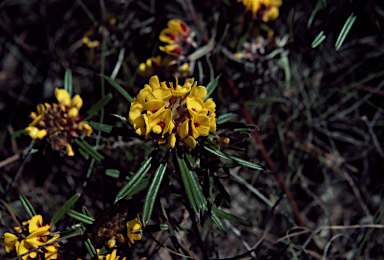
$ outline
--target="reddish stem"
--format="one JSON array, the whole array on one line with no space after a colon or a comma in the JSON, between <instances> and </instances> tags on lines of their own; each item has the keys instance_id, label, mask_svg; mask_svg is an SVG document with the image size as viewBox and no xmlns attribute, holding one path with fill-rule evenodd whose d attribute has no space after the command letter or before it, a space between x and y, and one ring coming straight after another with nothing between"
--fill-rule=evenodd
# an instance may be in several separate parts
<instances>
[{"instance_id":1,"label":"reddish stem","mask_svg":"<svg viewBox=\"0 0 384 260\"><path fill-rule=\"evenodd\" d=\"M268 165L273 173L275 173L276 178L280 186L285 193L290 204L293 212L296 218L300 225L304 227L306 226L304 222L301 217L300 212L294 199L290 191L285 184L283 178L277 173L275 165L268 153L263 143L257 130L253 130L253 134ZM254 123L249 113L244 105L243 100L240 96L238 90L235 85L233 81L229 76L227 78L228 83L232 90L234 95L237 99L238 103L241 107L243 112L246 119L249 124L254 124ZM200 24L191 0L186 0L186 2L193 18L196 28L201 32ZM206 43L208 43L209 39L206 33L207 32L203 32L203 38ZM222 70L225 71L225 64L219 59L219 64Z\"/></svg>"},{"instance_id":2,"label":"reddish stem","mask_svg":"<svg viewBox=\"0 0 384 260\"><path fill-rule=\"evenodd\" d=\"M300 212L290 191L285 184L283 178L279 174L274 163L268 153L263 143L257 130L255 129L253 132L253 136L254 136L267 163L272 172L274 172L277 180L280 186L285 193L295 216L300 225L304 227L306 226L304 222L301 217ZM235 85L233 81L230 77L227 77L227 81L232 90L235 97L236 97L248 124L254 124L254 123L248 111L244 105L243 99L240 97L239 92ZM225 70L225 64L220 60L219 64L222 69Z\"/></svg>"}]
</instances>

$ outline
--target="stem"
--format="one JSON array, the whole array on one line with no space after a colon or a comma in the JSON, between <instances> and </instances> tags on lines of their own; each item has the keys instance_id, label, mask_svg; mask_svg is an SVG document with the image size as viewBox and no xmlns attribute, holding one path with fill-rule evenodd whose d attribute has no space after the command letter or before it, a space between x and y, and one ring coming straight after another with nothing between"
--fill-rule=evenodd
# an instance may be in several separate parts
<instances>
[{"instance_id":1,"label":"stem","mask_svg":"<svg viewBox=\"0 0 384 260\"><path fill-rule=\"evenodd\" d=\"M274 163L268 153L263 143L257 130L255 129L253 132L253 136L254 136L260 148L261 152L267 163L272 172L274 172L277 180L281 188L287 196L287 198L291 206L293 212L296 218L300 225L304 227L306 226L304 222L301 217L300 212L290 191L285 184L283 178L279 174ZM242 111L246 119L248 124L254 124L254 123L248 111L244 105L243 99L240 97L239 92L235 85L233 81L230 77L227 77L227 81L232 90L234 95L242 109ZM225 71L225 65L220 59L219 63L221 68Z\"/></svg>"}]
</instances>

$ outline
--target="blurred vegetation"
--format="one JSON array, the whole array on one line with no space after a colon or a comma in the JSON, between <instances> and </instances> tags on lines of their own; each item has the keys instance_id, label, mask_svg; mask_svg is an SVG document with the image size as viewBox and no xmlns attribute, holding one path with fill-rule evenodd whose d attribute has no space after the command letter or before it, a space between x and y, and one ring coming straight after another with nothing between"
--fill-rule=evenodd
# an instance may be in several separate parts
<instances>
[{"instance_id":1,"label":"blurred vegetation","mask_svg":"<svg viewBox=\"0 0 384 260\"><path fill-rule=\"evenodd\" d=\"M176 18L184 20L196 34L197 50L191 48L185 58L176 62L189 62L190 74L203 87L218 78L218 84L211 96L215 100L217 117L231 112L239 125L227 127L218 125L216 137L230 137L230 144L219 148L223 152L262 166L263 170L248 168L235 161L225 160L202 149L190 152L197 159L194 169L209 206L220 208L219 214L207 210L195 215L186 197L177 162L170 161L142 240L119 247L121 254L131 259L384 259L383 221L384 107L384 4L379 1L329 1L323 0L301 1L285 0L279 10L279 18L267 23L253 17L242 4L234 0L193 1L189 0L144 1L115 0L37 1L16 0L0 2L0 150L1 234L17 226L10 213L10 208L20 222L29 219L18 196L25 196L38 214L49 220L61 206L77 193L81 195L71 209L86 214L83 205L96 220L82 226L87 227L84 234L61 242L59 253L62 259L86 258L88 238L100 249L106 242L97 238L97 229L118 213L129 219L141 218L148 180L136 194L114 204L117 194L152 152L152 145L132 136L131 127L116 115L127 118L130 103L104 76L109 76L133 98L150 78L139 75L139 65L154 56L167 56L159 50L159 35L170 19ZM55 102L53 89L63 87L65 72L71 70L73 93L80 94L84 102L80 114L86 116L86 112L103 97L113 98L97 113L86 120L113 126L113 131L96 131L85 140L104 158L99 161L83 152L74 144L75 157L62 157L48 145L41 143L38 152L27 154L32 145L31 139L23 130L32 121L28 116L38 103ZM65 214L55 225L57 231L64 231L80 222ZM91 48L83 43L84 34L99 45ZM169 73L164 73L159 80L175 81ZM1 246L0 253L2 259L12 258ZM216 214L223 220L213 221L212 215ZM156 170L154 166L147 175L152 176ZM156 160L166 154L161 150Z\"/></svg>"}]
</instances>

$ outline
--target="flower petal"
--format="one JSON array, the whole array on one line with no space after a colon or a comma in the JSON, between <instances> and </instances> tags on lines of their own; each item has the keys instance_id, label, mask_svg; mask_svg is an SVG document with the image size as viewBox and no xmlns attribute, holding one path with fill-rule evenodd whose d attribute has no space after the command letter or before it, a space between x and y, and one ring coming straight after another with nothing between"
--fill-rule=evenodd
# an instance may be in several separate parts
<instances>
[{"instance_id":1,"label":"flower petal","mask_svg":"<svg viewBox=\"0 0 384 260\"><path fill-rule=\"evenodd\" d=\"M5 232L2 238L3 238L3 241L6 246L6 252L8 253L15 250L15 245L18 240L16 235L8 232Z\"/></svg>"},{"instance_id":2,"label":"flower petal","mask_svg":"<svg viewBox=\"0 0 384 260\"><path fill-rule=\"evenodd\" d=\"M59 103L60 104L68 106L70 106L71 102L71 100L69 94L66 90L62 89L55 88L55 96Z\"/></svg>"},{"instance_id":3,"label":"flower petal","mask_svg":"<svg viewBox=\"0 0 384 260\"><path fill-rule=\"evenodd\" d=\"M188 136L189 132L189 120L188 118L179 126L178 131L178 135L179 135L181 139L185 139Z\"/></svg>"},{"instance_id":4,"label":"flower petal","mask_svg":"<svg viewBox=\"0 0 384 260\"><path fill-rule=\"evenodd\" d=\"M78 94L74 96L71 101L71 105L69 106L77 108L77 110L80 110L81 106L82 108L83 102L83 101L81 97Z\"/></svg>"},{"instance_id":5,"label":"flower petal","mask_svg":"<svg viewBox=\"0 0 384 260\"><path fill-rule=\"evenodd\" d=\"M190 149L194 149L196 146L196 141L192 136L188 135L183 141L186 146Z\"/></svg>"},{"instance_id":6,"label":"flower petal","mask_svg":"<svg viewBox=\"0 0 384 260\"><path fill-rule=\"evenodd\" d=\"M173 149L175 146L176 142L176 138L175 134L171 134L168 139L168 149Z\"/></svg>"},{"instance_id":7,"label":"flower petal","mask_svg":"<svg viewBox=\"0 0 384 260\"><path fill-rule=\"evenodd\" d=\"M33 217L28 221L29 223L29 233L32 233L38 229L43 226L43 219L41 215L37 215Z\"/></svg>"}]
</instances>

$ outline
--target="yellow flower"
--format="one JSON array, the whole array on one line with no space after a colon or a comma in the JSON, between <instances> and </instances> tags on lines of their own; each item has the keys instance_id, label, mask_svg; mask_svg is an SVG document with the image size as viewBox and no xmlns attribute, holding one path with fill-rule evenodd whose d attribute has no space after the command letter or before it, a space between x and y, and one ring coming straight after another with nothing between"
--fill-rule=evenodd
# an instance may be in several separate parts
<instances>
[{"instance_id":1,"label":"yellow flower","mask_svg":"<svg viewBox=\"0 0 384 260\"><path fill-rule=\"evenodd\" d=\"M141 240L142 238L141 234L135 234L141 232L142 223L139 220L135 219L130 221L129 221L126 223L127 227L127 236L131 244L134 244L134 241L137 240Z\"/></svg>"},{"instance_id":2,"label":"yellow flower","mask_svg":"<svg viewBox=\"0 0 384 260\"><path fill-rule=\"evenodd\" d=\"M168 55L163 58L159 55L158 56L147 59L145 63L140 63L138 68L138 72L141 77L149 77L155 74L160 74L165 78L180 77L184 78L187 77L190 71L189 64L186 62L182 64L174 55Z\"/></svg>"},{"instance_id":3,"label":"yellow flower","mask_svg":"<svg viewBox=\"0 0 384 260\"><path fill-rule=\"evenodd\" d=\"M170 55L175 56L183 55L187 54L189 50L186 46L190 45L196 48L196 44L194 40L195 35L188 25L183 21L179 19L172 19L167 23L168 28L163 29L160 34L159 39L161 41L168 44L168 45L158 47L160 50Z\"/></svg>"},{"instance_id":4,"label":"yellow flower","mask_svg":"<svg viewBox=\"0 0 384 260\"><path fill-rule=\"evenodd\" d=\"M32 249L34 248L29 244L25 241L27 240L22 240L21 242L17 241L16 244L16 251L18 256L26 253ZM37 251L35 251L28 254L20 258L23 260L35 258L37 257Z\"/></svg>"},{"instance_id":5,"label":"yellow flower","mask_svg":"<svg viewBox=\"0 0 384 260\"><path fill-rule=\"evenodd\" d=\"M175 56L179 56L181 53L181 47L179 45L173 44L169 44L171 45L159 46L159 48L160 50L170 55Z\"/></svg>"},{"instance_id":6,"label":"yellow flower","mask_svg":"<svg viewBox=\"0 0 384 260\"><path fill-rule=\"evenodd\" d=\"M191 122L192 128L192 134L193 138L197 139L200 136L208 136L210 127L210 121L208 117L203 115L197 114L192 118L192 124Z\"/></svg>"},{"instance_id":7,"label":"yellow flower","mask_svg":"<svg viewBox=\"0 0 384 260\"><path fill-rule=\"evenodd\" d=\"M168 148L173 149L177 143L183 144L192 149L196 147L196 138L208 136L209 132L216 132L216 105L211 97L204 102L207 92L205 87L197 85L193 78L185 81L183 85L179 85L177 77L174 83L170 82L168 87L165 81L160 83L157 76L152 76L149 81L133 100L129 112L128 119L135 129L136 134L143 136L148 140L153 139L154 143L158 145L164 144L168 142Z\"/></svg>"},{"instance_id":8,"label":"yellow flower","mask_svg":"<svg viewBox=\"0 0 384 260\"><path fill-rule=\"evenodd\" d=\"M48 136L47 140L51 145L53 150L60 151L61 155L66 155L73 156L74 154L71 144L73 138L82 135L90 136L93 131L91 127L85 122L81 121L82 119L79 115L79 111L84 103L82 99L79 95L75 95L71 100L69 93L65 90L56 88L54 93L58 102L51 105L47 103L37 105L37 112L31 112L30 116L33 120L25 130L33 140L40 140L47 136Z\"/></svg>"},{"instance_id":9,"label":"yellow flower","mask_svg":"<svg viewBox=\"0 0 384 260\"><path fill-rule=\"evenodd\" d=\"M282 0L238 0L238 2L242 2L245 7L245 11L251 11L254 19L259 15L263 21L264 22L268 22L277 19L279 14L279 9L278 9L282 4Z\"/></svg>"},{"instance_id":10,"label":"yellow flower","mask_svg":"<svg viewBox=\"0 0 384 260\"><path fill-rule=\"evenodd\" d=\"M16 239L18 239L16 235L8 232L6 232L5 234L4 232L3 238L2 236L3 241L6 246L6 252L8 253L15 250L15 245L18 240Z\"/></svg>"},{"instance_id":11,"label":"yellow flower","mask_svg":"<svg viewBox=\"0 0 384 260\"><path fill-rule=\"evenodd\" d=\"M82 42L89 48L95 48L99 46L100 46L100 41L94 38L101 38L102 32L102 26L98 26L100 27L93 28L88 31L83 35Z\"/></svg>"},{"instance_id":12,"label":"yellow flower","mask_svg":"<svg viewBox=\"0 0 384 260\"><path fill-rule=\"evenodd\" d=\"M48 260L57 259L57 250L59 246L57 243L51 244L52 245L43 246L54 241L58 239L60 235L58 234L51 236L50 233L51 225L43 225L43 220L41 215L36 215L26 222L23 222L21 227L14 228L17 234L5 233L3 237L3 240L6 245L6 251L9 252L16 250L16 254L19 256L24 254L35 248L40 248L20 258L24 260L28 259L36 259L39 255L39 260L44 254L44 259Z\"/></svg>"},{"instance_id":13,"label":"yellow flower","mask_svg":"<svg viewBox=\"0 0 384 260\"><path fill-rule=\"evenodd\" d=\"M38 229L42 227L43 223L43 219L41 215L37 215L33 217L28 221L29 225L29 232L32 233Z\"/></svg>"},{"instance_id":14,"label":"yellow flower","mask_svg":"<svg viewBox=\"0 0 384 260\"><path fill-rule=\"evenodd\" d=\"M126 260L126 257L117 256L117 249L114 249L111 254L107 254L106 256L102 255L97 254L99 255L96 257L100 260ZM99 251L101 250L97 249L97 253L99 253ZM82 259L77 259L80 260Z\"/></svg>"}]
</instances>

